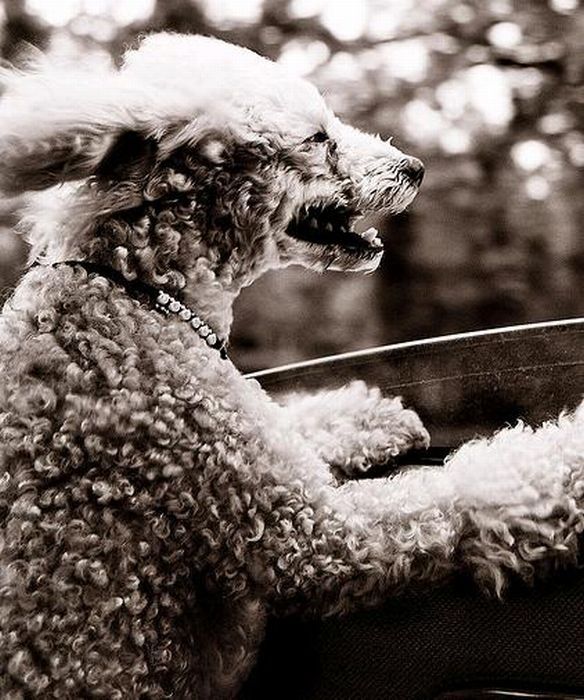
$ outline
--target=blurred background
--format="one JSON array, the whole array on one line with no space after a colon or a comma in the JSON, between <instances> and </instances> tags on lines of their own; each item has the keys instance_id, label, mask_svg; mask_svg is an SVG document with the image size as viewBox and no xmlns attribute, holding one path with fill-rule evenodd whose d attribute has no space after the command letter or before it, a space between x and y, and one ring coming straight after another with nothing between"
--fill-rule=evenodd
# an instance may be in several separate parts
<instances>
[{"instance_id":1,"label":"blurred background","mask_svg":"<svg viewBox=\"0 0 584 700\"><path fill-rule=\"evenodd\" d=\"M408 212L390 219L370 220L384 235L386 250L382 266L374 275L316 274L296 268L271 273L243 293L237 305L231 355L241 369L252 370L323 355L441 334L518 323L584 315L584 239L579 231L584 217L584 14L578 0L5 0L0 3L0 51L5 60L15 59L24 41L57 53L108 53L114 61L141 33L165 29L213 35L242 44L270 57L317 84L334 110L346 121L383 136L393 136L397 147L423 159L428 170L420 193ZM0 289L8 295L26 262L26 244L11 231L19 212L13 202L0 203Z\"/></svg>"}]
</instances>

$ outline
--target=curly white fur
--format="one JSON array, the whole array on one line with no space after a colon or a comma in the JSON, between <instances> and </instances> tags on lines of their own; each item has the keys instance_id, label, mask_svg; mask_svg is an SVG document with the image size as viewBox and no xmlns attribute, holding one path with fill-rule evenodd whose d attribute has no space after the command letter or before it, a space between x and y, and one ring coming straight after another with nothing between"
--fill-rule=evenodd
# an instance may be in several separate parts
<instances>
[{"instance_id":1,"label":"curly white fur","mask_svg":"<svg viewBox=\"0 0 584 700\"><path fill-rule=\"evenodd\" d=\"M584 496L584 409L534 430L521 425L462 447L443 469L420 469L369 482L350 480L373 463L427 443L427 434L414 412L358 382L336 392L286 397L279 405L205 344L187 325L138 303L117 285L78 266L36 266L24 276L0 319L0 515L0 693L2 697L233 698L252 665L268 614L335 614L374 604L406 588L425 586L466 571L498 593L510 577L532 578L578 560ZM5 72L6 93L0 108L0 184L9 193L47 189L32 208L28 223L36 257L52 263L69 258L88 259L179 294L224 335L229 331L233 298L266 269L296 263L315 268L372 269L379 256L344 248L326 238L305 242L290 235L289 223L306 204L331 202L357 212L381 208L398 211L414 197L417 188L406 173L408 158L387 143L347 127L332 115L314 88L253 53L210 39L162 34L147 39L118 72L108 67L71 73L43 58L23 72Z\"/></svg>"}]
</instances>

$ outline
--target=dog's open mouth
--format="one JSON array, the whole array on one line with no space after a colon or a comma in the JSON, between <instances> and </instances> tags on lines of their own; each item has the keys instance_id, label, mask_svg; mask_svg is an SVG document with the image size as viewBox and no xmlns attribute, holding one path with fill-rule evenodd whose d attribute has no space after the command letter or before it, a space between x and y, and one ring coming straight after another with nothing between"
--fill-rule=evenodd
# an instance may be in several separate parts
<instances>
[{"instance_id":1,"label":"dog's open mouth","mask_svg":"<svg viewBox=\"0 0 584 700\"><path fill-rule=\"evenodd\" d=\"M318 247L322 247L322 257L330 258L331 262L334 266L349 269L353 263L361 262L365 264L378 258L383 250L383 246L375 228L371 228L361 234L353 230L354 224L359 217L359 213L350 210L342 206L321 204L315 204L302 207L292 219L287 229L287 234L296 239L315 246L318 255Z\"/></svg>"}]
</instances>

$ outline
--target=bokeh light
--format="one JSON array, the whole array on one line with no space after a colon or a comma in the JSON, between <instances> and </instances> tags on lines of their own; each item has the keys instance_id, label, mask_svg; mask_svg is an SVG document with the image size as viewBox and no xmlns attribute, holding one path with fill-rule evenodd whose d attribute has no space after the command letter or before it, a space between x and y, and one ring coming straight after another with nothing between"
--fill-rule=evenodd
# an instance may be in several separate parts
<instances>
[{"instance_id":1,"label":"bokeh light","mask_svg":"<svg viewBox=\"0 0 584 700\"><path fill-rule=\"evenodd\" d=\"M320 13L321 23L341 41L352 41L357 39L362 36L366 28L369 14L369 7L367 3L363 2L355 2L351 0L327 0L324 5Z\"/></svg>"},{"instance_id":2,"label":"bokeh light","mask_svg":"<svg viewBox=\"0 0 584 700\"><path fill-rule=\"evenodd\" d=\"M221 27L229 27L236 26L240 24L252 24L258 21L261 15L263 4L263 0L222 0L218 3L217 0L204 0L203 5L205 13L211 22L215 23Z\"/></svg>"},{"instance_id":3,"label":"bokeh light","mask_svg":"<svg viewBox=\"0 0 584 700\"><path fill-rule=\"evenodd\" d=\"M550 0L550 6L556 11L560 13L566 13L568 14L574 12L579 6L579 0Z\"/></svg>"},{"instance_id":4,"label":"bokeh light","mask_svg":"<svg viewBox=\"0 0 584 700\"><path fill-rule=\"evenodd\" d=\"M494 25L488 30L487 35L490 42L497 47L509 49L517 46L521 43L523 36L521 29L516 23L510 22L501 22Z\"/></svg>"},{"instance_id":5,"label":"bokeh light","mask_svg":"<svg viewBox=\"0 0 584 700\"><path fill-rule=\"evenodd\" d=\"M293 72L299 75L305 76L311 73L320 65L326 62L330 55L330 51L325 43L321 41L307 41L291 40L284 45L280 54L278 61Z\"/></svg>"},{"instance_id":6,"label":"bokeh light","mask_svg":"<svg viewBox=\"0 0 584 700\"><path fill-rule=\"evenodd\" d=\"M63 27L80 15L101 16L108 16L119 25L127 25L144 19L150 16L154 9L156 0L58 0L54 1L40 0L26 0L26 7L28 11L38 16L48 23L56 27Z\"/></svg>"},{"instance_id":7,"label":"bokeh light","mask_svg":"<svg viewBox=\"0 0 584 700\"><path fill-rule=\"evenodd\" d=\"M544 142L533 140L516 143L512 149L512 156L517 165L526 171L531 172L539 169L551 161L551 149Z\"/></svg>"}]
</instances>

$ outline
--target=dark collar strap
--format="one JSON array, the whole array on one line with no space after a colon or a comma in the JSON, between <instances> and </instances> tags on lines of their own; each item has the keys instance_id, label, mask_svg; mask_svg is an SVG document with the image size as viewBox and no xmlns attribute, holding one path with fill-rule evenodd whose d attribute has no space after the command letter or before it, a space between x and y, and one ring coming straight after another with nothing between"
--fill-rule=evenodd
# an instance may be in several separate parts
<instances>
[{"instance_id":1,"label":"dark collar strap","mask_svg":"<svg viewBox=\"0 0 584 700\"><path fill-rule=\"evenodd\" d=\"M56 267L60 265L79 266L83 268L89 273L94 273L104 277L125 288L128 293L132 296L137 296L141 295L147 297L152 303L156 302L159 292L156 288L146 283L136 280L130 280L126 278L118 271L105 265L99 264L91 261L81 260L67 260L53 263L51 267Z\"/></svg>"},{"instance_id":2,"label":"dark collar strap","mask_svg":"<svg viewBox=\"0 0 584 700\"><path fill-rule=\"evenodd\" d=\"M106 278L124 288L129 295L140 300L142 296L157 310L167 315L177 314L180 319L190 324L192 329L211 347L218 351L222 359L227 359L226 342L218 337L214 332L199 316L172 295L139 280L128 280L118 271L108 266L85 260L69 260L53 263L52 268L60 265L79 266L83 268L89 273L94 273Z\"/></svg>"}]
</instances>

